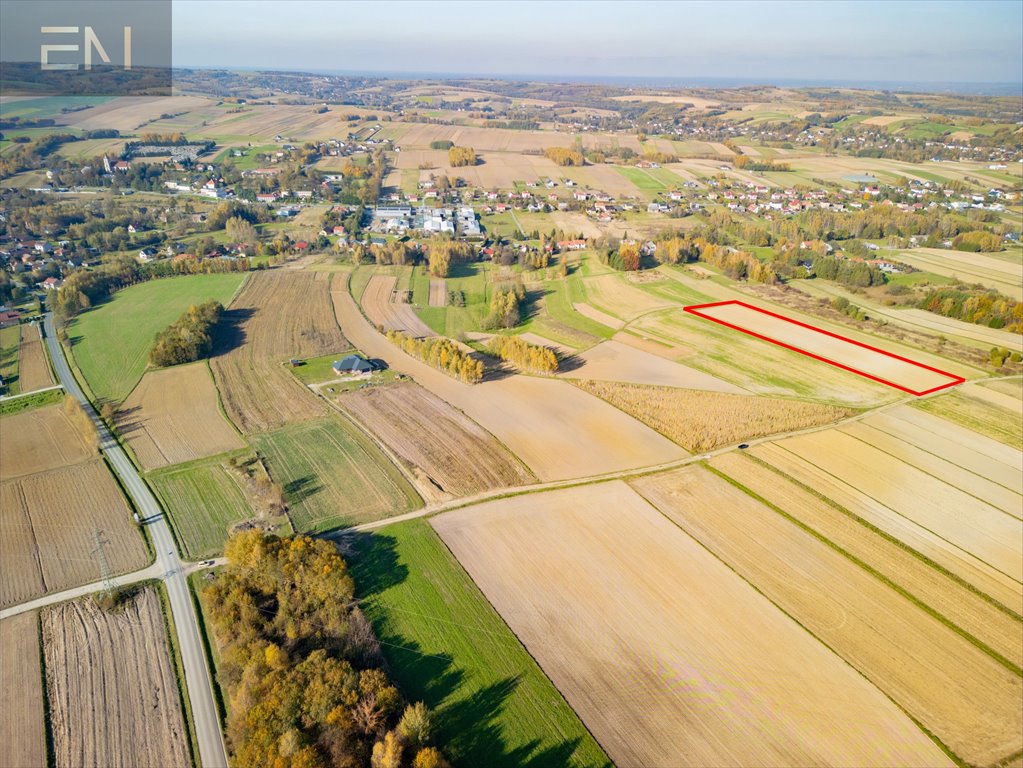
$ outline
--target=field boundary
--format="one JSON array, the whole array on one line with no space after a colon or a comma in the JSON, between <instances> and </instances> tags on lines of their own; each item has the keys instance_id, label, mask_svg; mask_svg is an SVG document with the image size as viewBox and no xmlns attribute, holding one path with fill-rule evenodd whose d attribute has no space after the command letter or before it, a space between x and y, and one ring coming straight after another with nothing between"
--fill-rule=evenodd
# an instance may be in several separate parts
<instances>
[{"instance_id":1,"label":"field boundary","mask_svg":"<svg viewBox=\"0 0 1023 768\"><path fill-rule=\"evenodd\" d=\"M801 354L919 397L964 383L965 378L901 356L873 346L753 305L740 300L729 300L682 307L683 311ZM926 390L918 391L825 357L701 312L700 310L729 305L737 305L854 345L949 378L950 382Z\"/></svg>"}]
</instances>

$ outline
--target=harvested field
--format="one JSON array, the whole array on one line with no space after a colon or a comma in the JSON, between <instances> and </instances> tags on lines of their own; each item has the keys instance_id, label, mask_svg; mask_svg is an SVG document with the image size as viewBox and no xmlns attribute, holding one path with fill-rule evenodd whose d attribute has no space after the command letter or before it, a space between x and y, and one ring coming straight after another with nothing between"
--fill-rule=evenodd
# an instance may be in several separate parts
<instances>
[{"instance_id":1,"label":"harvested field","mask_svg":"<svg viewBox=\"0 0 1023 768\"><path fill-rule=\"evenodd\" d=\"M984 254L932 248L918 248L910 250L897 252L892 258L907 263L921 270L948 277L957 278L968 283L980 283L986 287L994 289L1018 301L1023 301L1023 276L1018 265Z\"/></svg>"},{"instance_id":2,"label":"harvested field","mask_svg":"<svg viewBox=\"0 0 1023 768\"><path fill-rule=\"evenodd\" d=\"M662 436L610 406L563 381L518 375L466 385L403 353L372 328L342 284L342 289L333 292L336 313L350 339L366 354L384 359L393 370L413 377L417 382L461 411L493 435L525 463L541 481L567 479L658 464L683 458L685 453Z\"/></svg>"},{"instance_id":3,"label":"harvested field","mask_svg":"<svg viewBox=\"0 0 1023 768\"><path fill-rule=\"evenodd\" d=\"M617 317L627 322L640 315L656 309L674 306L677 302L652 294L635 287L620 274L607 274L592 278L588 278L584 281L587 303L605 314Z\"/></svg>"},{"instance_id":4,"label":"harvested field","mask_svg":"<svg viewBox=\"0 0 1023 768\"><path fill-rule=\"evenodd\" d=\"M117 413L117 430L125 440L144 469L148 470L245 447L245 443L219 411L217 391L208 368L203 362L147 372Z\"/></svg>"},{"instance_id":5,"label":"harvested field","mask_svg":"<svg viewBox=\"0 0 1023 768\"><path fill-rule=\"evenodd\" d=\"M18 383L20 393L25 393L46 387L53 386L54 382L38 326L23 324L20 328Z\"/></svg>"},{"instance_id":6,"label":"harvested field","mask_svg":"<svg viewBox=\"0 0 1023 768\"><path fill-rule=\"evenodd\" d=\"M416 384L410 382L387 386L368 387L341 395L336 401L385 444L415 474L444 494L468 496L496 488L527 485L536 479L490 434L440 398Z\"/></svg>"},{"instance_id":7,"label":"harvested field","mask_svg":"<svg viewBox=\"0 0 1023 768\"><path fill-rule=\"evenodd\" d=\"M875 570L885 579L899 587L959 628L1016 666L1023 666L1023 621L1000 609L964 584L897 543L865 525L846 509L829 502L759 461L735 452L711 458L710 466L732 478L742 486L814 531L844 552Z\"/></svg>"},{"instance_id":8,"label":"harvested field","mask_svg":"<svg viewBox=\"0 0 1023 768\"><path fill-rule=\"evenodd\" d=\"M726 303L699 308L697 315L758 335L817 357L846 366L864 374L881 379L914 394L923 394L962 381L959 377L931 370L920 364L914 364L859 345L847 340L834 338L815 328L809 328L741 303Z\"/></svg>"},{"instance_id":9,"label":"harvested field","mask_svg":"<svg viewBox=\"0 0 1023 768\"><path fill-rule=\"evenodd\" d=\"M444 307L447 303L447 295L446 280L433 278L430 281L429 306L434 307Z\"/></svg>"},{"instance_id":10,"label":"harvested field","mask_svg":"<svg viewBox=\"0 0 1023 768\"><path fill-rule=\"evenodd\" d=\"M565 378L610 381L686 388L737 394L745 394L741 388L710 375L625 344L618 341L608 340L572 357L560 375Z\"/></svg>"},{"instance_id":11,"label":"harvested field","mask_svg":"<svg viewBox=\"0 0 1023 768\"><path fill-rule=\"evenodd\" d=\"M399 471L376 446L355 427L331 418L287 427L260 435L253 440L254 445L266 458L272 478L282 485L292 521L297 531L308 532L367 522L403 513L420 506L420 499Z\"/></svg>"},{"instance_id":12,"label":"harvested field","mask_svg":"<svg viewBox=\"0 0 1023 768\"><path fill-rule=\"evenodd\" d=\"M1023 680L955 632L824 543L721 478L698 466L635 481L634 487L665 514L893 699L969 765L991 765L1023 748Z\"/></svg>"},{"instance_id":13,"label":"harvested field","mask_svg":"<svg viewBox=\"0 0 1023 768\"><path fill-rule=\"evenodd\" d=\"M292 271L269 271L252 274L244 289L225 313L221 325L229 326L216 341L216 351L210 362L225 410L234 424L244 433L273 429L289 423L325 416L328 407L288 372L284 365L290 358L303 359L341 352L349 347L334 318L329 301L329 274Z\"/></svg>"},{"instance_id":14,"label":"harvested field","mask_svg":"<svg viewBox=\"0 0 1023 768\"><path fill-rule=\"evenodd\" d=\"M975 385L971 385L963 388L962 392L968 397L982 401L1006 410L1010 412L1018 412L1021 404L1018 393L1007 393L985 387Z\"/></svg>"},{"instance_id":15,"label":"harvested field","mask_svg":"<svg viewBox=\"0 0 1023 768\"><path fill-rule=\"evenodd\" d=\"M95 455L95 448L70 419L59 404L5 416L0 423L3 439L0 443L0 480L6 480L16 477L78 463Z\"/></svg>"},{"instance_id":16,"label":"harvested field","mask_svg":"<svg viewBox=\"0 0 1023 768\"><path fill-rule=\"evenodd\" d=\"M813 464L851 487L859 489L913 523L933 533L990 565L1017 582L1023 582L1023 523L967 492L973 475L964 470L953 474L943 474L940 479L841 430L831 430L780 440L777 446Z\"/></svg>"},{"instance_id":17,"label":"harvested field","mask_svg":"<svg viewBox=\"0 0 1023 768\"><path fill-rule=\"evenodd\" d=\"M950 765L939 749L883 694L620 481L490 502L434 518L435 529L618 765L872 765Z\"/></svg>"},{"instance_id":18,"label":"harvested field","mask_svg":"<svg viewBox=\"0 0 1023 768\"><path fill-rule=\"evenodd\" d=\"M112 574L126 573L145 566L148 555L140 533L132 520L130 509L104 462L98 458L73 465L0 482L4 513L4 536L0 541L0 559L5 565L0 571L0 605L12 605L40 595L99 580L101 576L100 564L93 553L95 547L94 530L98 529L106 543L104 549Z\"/></svg>"},{"instance_id":19,"label":"harvested field","mask_svg":"<svg viewBox=\"0 0 1023 768\"><path fill-rule=\"evenodd\" d=\"M116 613L102 612L91 599L64 603L41 612L48 695L55 762L61 766L123 766L127 768L187 768L192 765L178 687L172 667L160 599L152 586L129 598Z\"/></svg>"},{"instance_id":20,"label":"harvested field","mask_svg":"<svg viewBox=\"0 0 1023 768\"><path fill-rule=\"evenodd\" d=\"M362 297L362 304L366 314L374 324L387 330L398 330L416 337L424 337L436 335L415 313L410 305L402 301L396 301L394 296L397 277L385 275L375 275L370 278ZM430 299L432 305L434 290L431 280Z\"/></svg>"},{"instance_id":21,"label":"harvested field","mask_svg":"<svg viewBox=\"0 0 1023 768\"><path fill-rule=\"evenodd\" d=\"M928 399L913 405L921 410L942 417L971 430L999 441L1018 451L1023 451L1023 426L1018 405L1014 407L1004 407L962 390L958 390L938 397Z\"/></svg>"},{"instance_id":22,"label":"harvested field","mask_svg":"<svg viewBox=\"0 0 1023 768\"><path fill-rule=\"evenodd\" d=\"M0 741L4 746L3 765L7 768L38 768L47 764L45 725L40 658L38 615L35 611L25 613L0 621L0 707L6 715L0 719Z\"/></svg>"},{"instance_id":23,"label":"harvested field","mask_svg":"<svg viewBox=\"0 0 1023 768\"><path fill-rule=\"evenodd\" d=\"M690 451L699 452L768 435L788 432L829 423L853 415L854 411L821 404L657 386L648 386L600 381L579 381L578 386L646 424Z\"/></svg>"},{"instance_id":24,"label":"harvested field","mask_svg":"<svg viewBox=\"0 0 1023 768\"><path fill-rule=\"evenodd\" d=\"M817 466L815 462L800 457L782 447L779 442L752 447L751 453L791 477L837 503L862 520L920 554L997 602L1018 614L1023 614L1023 590L1019 582L936 532L913 521L874 497L878 489L884 490L884 479L871 477L860 486L851 485ZM935 509L920 502L915 511L918 517L928 515L946 522L946 528L954 527L958 512L942 503ZM1003 513L991 511L1006 518L1001 527L1011 527L1019 523ZM914 497L910 489L889 488L889 492ZM836 452L826 457L829 463L837 463L842 457ZM947 486L957 498L965 494ZM966 529L959 533L976 536L976 532ZM1001 543L1000 548L1011 547L1013 541Z\"/></svg>"},{"instance_id":25,"label":"harvested field","mask_svg":"<svg viewBox=\"0 0 1023 768\"><path fill-rule=\"evenodd\" d=\"M622 328L626 322L603 312L586 303L573 303L572 306L575 311L587 318L603 325L616 330Z\"/></svg>"},{"instance_id":26,"label":"harvested field","mask_svg":"<svg viewBox=\"0 0 1023 768\"><path fill-rule=\"evenodd\" d=\"M980 382L980 386L1008 395L1018 400L1023 401L1023 378L1013 378L1009 379L993 380Z\"/></svg>"}]
</instances>

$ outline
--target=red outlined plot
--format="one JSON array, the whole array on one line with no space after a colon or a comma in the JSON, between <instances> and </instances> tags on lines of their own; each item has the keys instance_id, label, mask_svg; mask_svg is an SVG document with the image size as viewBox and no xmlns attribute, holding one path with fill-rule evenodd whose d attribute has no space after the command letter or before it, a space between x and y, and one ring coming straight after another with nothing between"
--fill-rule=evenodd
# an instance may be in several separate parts
<instances>
[{"instance_id":1,"label":"red outlined plot","mask_svg":"<svg viewBox=\"0 0 1023 768\"><path fill-rule=\"evenodd\" d=\"M684 311L845 370L916 396L921 396L963 383L964 378L855 340L737 300L732 300L684 307Z\"/></svg>"}]
</instances>

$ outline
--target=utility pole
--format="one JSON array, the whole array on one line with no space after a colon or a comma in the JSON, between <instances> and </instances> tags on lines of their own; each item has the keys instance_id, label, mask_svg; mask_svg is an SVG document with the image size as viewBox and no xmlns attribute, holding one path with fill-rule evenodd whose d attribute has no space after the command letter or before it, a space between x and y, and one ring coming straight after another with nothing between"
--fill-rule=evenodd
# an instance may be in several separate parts
<instances>
[{"instance_id":1,"label":"utility pole","mask_svg":"<svg viewBox=\"0 0 1023 768\"><path fill-rule=\"evenodd\" d=\"M94 527L92 533L94 548L93 546L92 553L97 559L99 566L101 578L104 583L104 594L108 596L114 592L115 588L105 551L105 545L109 544L103 533L98 527Z\"/></svg>"}]
</instances>

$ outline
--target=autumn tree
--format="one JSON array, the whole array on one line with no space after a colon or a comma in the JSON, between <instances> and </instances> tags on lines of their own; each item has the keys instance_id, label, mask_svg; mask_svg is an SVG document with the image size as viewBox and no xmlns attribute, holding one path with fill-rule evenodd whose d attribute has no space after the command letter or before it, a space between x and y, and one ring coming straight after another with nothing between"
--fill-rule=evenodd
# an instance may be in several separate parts
<instances>
[{"instance_id":1,"label":"autumn tree","mask_svg":"<svg viewBox=\"0 0 1023 768\"><path fill-rule=\"evenodd\" d=\"M470 147L453 147L448 150L449 164L454 167L473 166L477 164L477 156L475 150Z\"/></svg>"}]
</instances>

